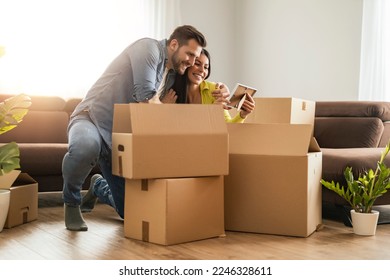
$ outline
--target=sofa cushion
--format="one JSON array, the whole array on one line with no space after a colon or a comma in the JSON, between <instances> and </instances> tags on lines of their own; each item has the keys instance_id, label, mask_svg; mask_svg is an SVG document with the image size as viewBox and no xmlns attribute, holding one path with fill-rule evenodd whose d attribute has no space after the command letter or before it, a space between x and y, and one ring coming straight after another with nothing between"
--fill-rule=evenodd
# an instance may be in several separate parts
<instances>
[{"instance_id":1,"label":"sofa cushion","mask_svg":"<svg viewBox=\"0 0 390 280\"><path fill-rule=\"evenodd\" d=\"M24 118L22 122L18 124L18 126L12 130L0 136L0 143L5 143L15 141L18 143L67 143L67 129L69 117L67 113L63 111L32 111L30 110Z\"/></svg>"},{"instance_id":2,"label":"sofa cushion","mask_svg":"<svg viewBox=\"0 0 390 280\"><path fill-rule=\"evenodd\" d=\"M384 121L390 120L390 102L366 101L316 101L316 107L315 116L318 117L376 117Z\"/></svg>"},{"instance_id":3,"label":"sofa cushion","mask_svg":"<svg viewBox=\"0 0 390 280\"><path fill-rule=\"evenodd\" d=\"M68 144L54 143L19 143L20 157L20 163L22 172L25 172L29 174L33 177L37 175L62 175L62 161L65 154L67 152Z\"/></svg>"},{"instance_id":4,"label":"sofa cushion","mask_svg":"<svg viewBox=\"0 0 390 280\"><path fill-rule=\"evenodd\" d=\"M321 148L371 148L378 147L382 134L384 130L384 126L381 120L377 118L359 117L353 118L330 117L332 118L324 117L317 117L315 120L314 135L318 143Z\"/></svg>"},{"instance_id":5,"label":"sofa cushion","mask_svg":"<svg viewBox=\"0 0 390 280\"><path fill-rule=\"evenodd\" d=\"M38 192L53 191L61 191L63 186L62 169L62 160L68 149L68 144L42 143L22 144L19 144L20 154L20 163L22 172L28 173L32 177L38 182ZM92 174L101 173L99 166L94 166L89 177L90 178ZM83 189L89 189L89 179L83 183Z\"/></svg>"}]
</instances>

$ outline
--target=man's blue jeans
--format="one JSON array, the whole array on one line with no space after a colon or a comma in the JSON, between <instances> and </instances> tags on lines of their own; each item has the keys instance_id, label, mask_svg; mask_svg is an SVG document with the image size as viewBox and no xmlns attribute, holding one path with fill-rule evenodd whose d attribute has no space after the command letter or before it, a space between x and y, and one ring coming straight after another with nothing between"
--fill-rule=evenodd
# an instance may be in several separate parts
<instances>
[{"instance_id":1,"label":"man's blue jeans","mask_svg":"<svg viewBox=\"0 0 390 280\"><path fill-rule=\"evenodd\" d=\"M111 155L111 148L108 148L101 137L97 128L92 122L88 115L79 115L71 121L68 131L68 142L69 144L68 151L64 157L62 167L64 183L63 188L63 195L64 203L74 206L80 205L82 200L81 193L82 186L84 182L94 166L98 163L104 179L95 181L95 194L101 202L105 203L115 208L120 217L124 218L124 188L125 182L124 178L112 174Z\"/></svg>"}]
</instances>

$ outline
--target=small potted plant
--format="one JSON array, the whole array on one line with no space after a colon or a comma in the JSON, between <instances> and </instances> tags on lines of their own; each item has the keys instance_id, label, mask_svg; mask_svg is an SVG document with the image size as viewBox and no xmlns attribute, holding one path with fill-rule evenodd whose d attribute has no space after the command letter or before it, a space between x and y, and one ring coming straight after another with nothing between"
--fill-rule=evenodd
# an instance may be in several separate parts
<instances>
[{"instance_id":1,"label":"small potted plant","mask_svg":"<svg viewBox=\"0 0 390 280\"><path fill-rule=\"evenodd\" d=\"M10 193L9 188L20 173L19 168L20 168L19 149L18 145L15 142L11 142L0 146L0 232L2 231L8 212ZM20 94L9 98L2 102L0 102L0 135L16 127L27 113L31 103L30 97L24 94Z\"/></svg>"},{"instance_id":2,"label":"small potted plant","mask_svg":"<svg viewBox=\"0 0 390 280\"><path fill-rule=\"evenodd\" d=\"M376 199L385 194L390 187L390 168L387 167L384 161L390 150L390 141L384 149L378 162L375 170L370 169L362 174L359 174L359 177L355 179L352 171L352 167L346 167L344 174L346 180L347 186L342 186L338 183L321 180L321 184L325 187L335 192L349 203L352 208L351 211L352 225L355 233L361 235L375 235L379 213L378 211L372 209ZM371 229L367 224L363 224L367 220L371 220Z\"/></svg>"}]
</instances>

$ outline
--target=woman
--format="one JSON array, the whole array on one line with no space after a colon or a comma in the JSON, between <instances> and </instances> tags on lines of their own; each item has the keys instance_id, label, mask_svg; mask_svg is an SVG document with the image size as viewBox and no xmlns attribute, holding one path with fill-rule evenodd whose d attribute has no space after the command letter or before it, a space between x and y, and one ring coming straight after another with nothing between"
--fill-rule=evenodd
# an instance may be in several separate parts
<instances>
[{"instance_id":1,"label":"woman","mask_svg":"<svg viewBox=\"0 0 390 280\"><path fill-rule=\"evenodd\" d=\"M241 109L233 118L230 114L226 105L226 100L220 98L216 98L212 93L220 88L220 84L205 80L210 76L211 70L210 59L210 55L206 49L203 49L200 56L196 60L194 65L188 68L183 76L177 76L174 86L161 100L164 103L180 103L203 104L222 104L224 107L224 114L226 122L240 123L244 122L245 118L255 109L255 102L252 96L247 95L247 98L243 104Z\"/></svg>"}]
</instances>

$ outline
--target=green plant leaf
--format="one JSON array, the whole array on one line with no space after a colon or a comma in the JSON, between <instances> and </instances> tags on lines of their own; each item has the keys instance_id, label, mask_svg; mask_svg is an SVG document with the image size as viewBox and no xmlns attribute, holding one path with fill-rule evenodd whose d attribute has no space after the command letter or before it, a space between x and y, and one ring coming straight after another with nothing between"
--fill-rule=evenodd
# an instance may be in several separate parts
<instances>
[{"instance_id":1,"label":"green plant leaf","mask_svg":"<svg viewBox=\"0 0 390 280\"><path fill-rule=\"evenodd\" d=\"M24 94L20 94L9 98L0 103L0 135L16 127L18 123L20 123L25 115L28 113L28 109L31 105L31 98Z\"/></svg>"},{"instance_id":2,"label":"green plant leaf","mask_svg":"<svg viewBox=\"0 0 390 280\"><path fill-rule=\"evenodd\" d=\"M0 176L13 170L16 169L20 168L20 162L19 158L20 154L18 146L15 142L11 142L2 146L0 146Z\"/></svg>"},{"instance_id":3,"label":"green plant leaf","mask_svg":"<svg viewBox=\"0 0 390 280\"><path fill-rule=\"evenodd\" d=\"M0 103L0 135L14 128L21 122L23 118L27 113L28 109L31 105L31 98L24 94L20 94L9 98ZM14 142L13 142L0 146L0 176L13 170L20 168L20 160L19 158L20 154L18 145Z\"/></svg>"}]
</instances>

